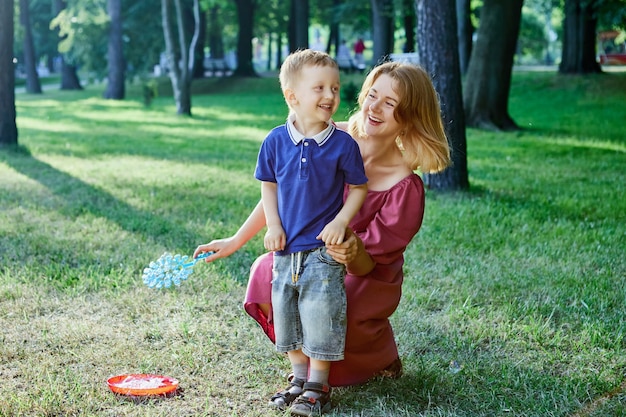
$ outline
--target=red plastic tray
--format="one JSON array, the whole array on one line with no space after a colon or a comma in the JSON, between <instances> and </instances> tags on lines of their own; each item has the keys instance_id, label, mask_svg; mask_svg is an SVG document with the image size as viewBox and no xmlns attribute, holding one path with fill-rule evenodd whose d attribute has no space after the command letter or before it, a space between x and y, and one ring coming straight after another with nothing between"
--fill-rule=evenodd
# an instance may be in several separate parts
<instances>
[{"instance_id":1,"label":"red plastic tray","mask_svg":"<svg viewBox=\"0 0 626 417\"><path fill-rule=\"evenodd\" d=\"M111 391L117 394L132 396L142 396L163 395L171 393L177 390L179 382L176 379L161 375L149 374L124 374L109 378L107 382Z\"/></svg>"}]
</instances>

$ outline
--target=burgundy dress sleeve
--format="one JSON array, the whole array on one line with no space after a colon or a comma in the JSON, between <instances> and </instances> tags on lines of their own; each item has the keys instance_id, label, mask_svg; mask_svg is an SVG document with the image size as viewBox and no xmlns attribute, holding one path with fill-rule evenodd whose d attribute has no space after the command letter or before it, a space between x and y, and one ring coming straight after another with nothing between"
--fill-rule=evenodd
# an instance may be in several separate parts
<instances>
[{"instance_id":1,"label":"burgundy dress sleeve","mask_svg":"<svg viewBox=\"0 0 626 417\"><path fill-rule=\"evenodd\" d=\"M329 383L334 386L343 386L363 383L379 374L399 357L392 328L388 319L396 309L400 300L403 277L404 251L421 226L424 212L424 188L421 178L413 173L386 191L369 191L364 204L351 223L352 230L362 239L366 250L377 264L369 274L362 276L347 275L345 280L348 303L347 312L348 322L344 360L332 363ZM258 304L271 304L272 254L264 254L252 266L244 307L246 311L258 322L270 340L274 341L271 315L265 315Z\"/></svg>"}]
</instances>

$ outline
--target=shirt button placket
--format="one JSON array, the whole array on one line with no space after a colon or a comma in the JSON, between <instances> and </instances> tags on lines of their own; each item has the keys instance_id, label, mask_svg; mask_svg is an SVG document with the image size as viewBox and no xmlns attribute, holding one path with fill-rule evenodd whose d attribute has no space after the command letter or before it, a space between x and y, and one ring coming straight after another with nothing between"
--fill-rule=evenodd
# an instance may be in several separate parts
<instances>
[{"instance_id":1,"label":"shirt button placket","mask_svg":"<svg viewBox=\"0 0 626 417\"><path fill-rule=\"evenodd\" d=\"M309 171L308 168L309 152L310 148L308 139L303 139L303 145L301 149L300 172L300 179L307 179Z\"/></svg>"}]
</instances>

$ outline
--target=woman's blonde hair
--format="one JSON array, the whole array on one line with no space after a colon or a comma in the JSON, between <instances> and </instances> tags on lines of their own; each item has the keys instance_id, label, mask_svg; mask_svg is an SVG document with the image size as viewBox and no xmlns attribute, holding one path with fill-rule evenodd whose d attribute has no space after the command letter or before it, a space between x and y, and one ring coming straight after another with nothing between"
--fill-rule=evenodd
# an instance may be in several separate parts
<instances>
[{"instance_id":1,"label":"woman's blonde hair","mask_svg":"<svg viewBox=\"0 0 626 417\"><path fill-rule=\"evenodd\" d=\"M419 170L424 173L431 173L441 171L451 164L450 149L442 121L439 100L431 79L427 72L422 68L413 64L397 62L387 62L376 67L369 73L364 82L358 98L359 112L350 118L349 131L353 136L365 137L362 113L368 110L362 108L373 84L381 75L386 74L394 80L393 86L394 90L399 97L399 102L394 111L394 117L401 127L401 135L395 140L403 153L404 158L412 170Z\"/></svg>"}]
</instances>

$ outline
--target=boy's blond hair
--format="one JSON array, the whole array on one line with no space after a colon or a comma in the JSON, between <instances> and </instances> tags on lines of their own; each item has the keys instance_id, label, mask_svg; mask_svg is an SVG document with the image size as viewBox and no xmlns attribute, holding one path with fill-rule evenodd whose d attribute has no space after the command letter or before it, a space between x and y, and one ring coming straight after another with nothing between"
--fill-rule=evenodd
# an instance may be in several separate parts
<instances>
[{"instance_id":1,"label":"boy's blond hair","mask_svg":"<svg viewBox=\"0 0 626 417\"><path fill-rule=\"evenodd\" d=\"M281 66L279 77L281 88L284 92L287 88L292 88L294 84L298 79L303 68L307 66L329 66L335 68L339 71L338 65L334 59L331 56L324 52L308 49L300 49L287 56L287 57Z\"/></svg>"}]
</instances>

